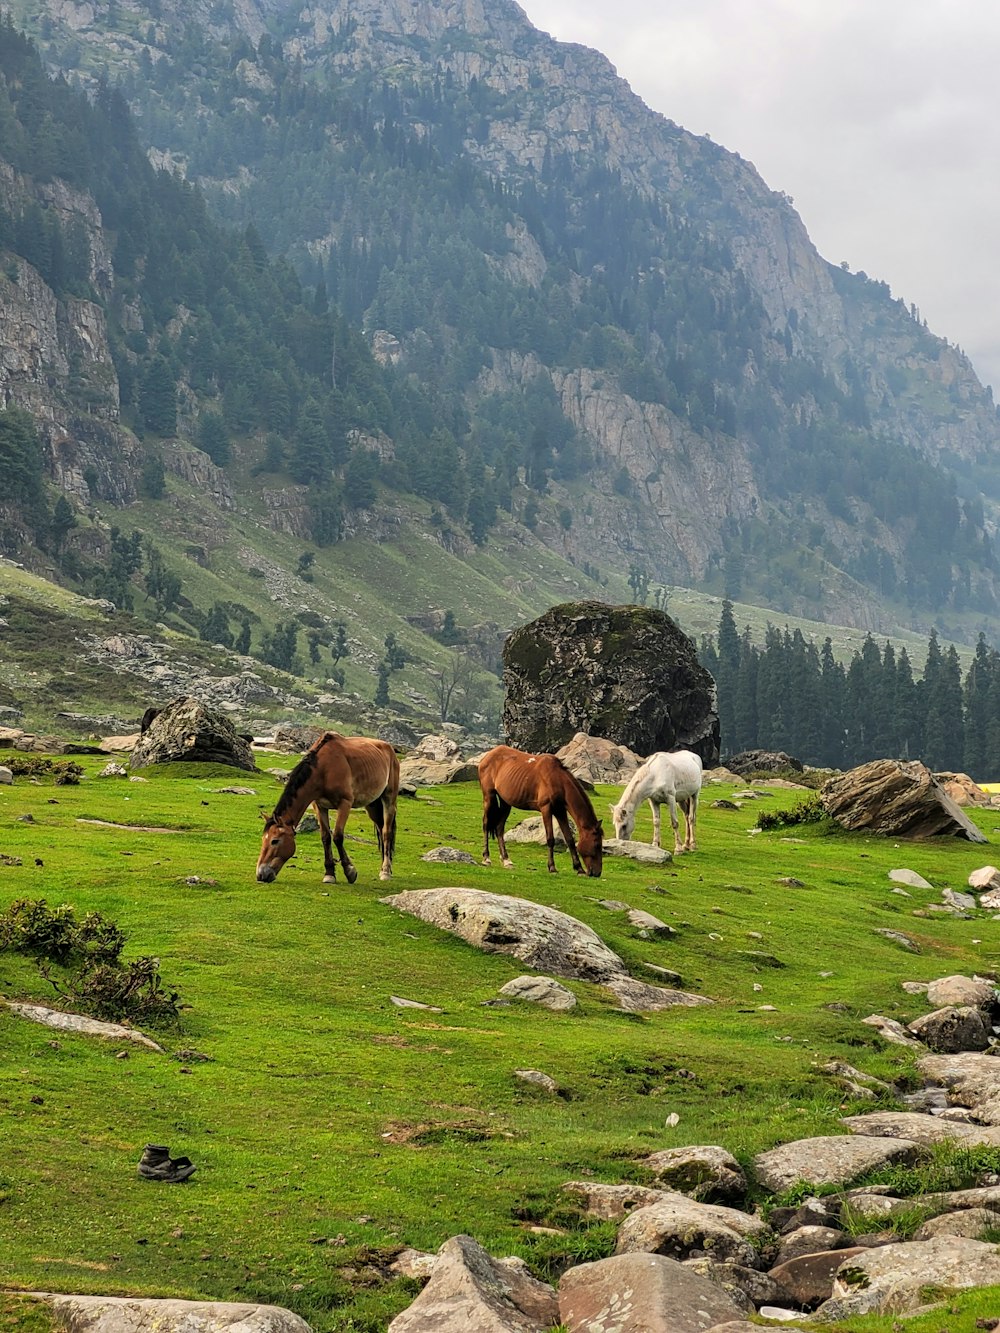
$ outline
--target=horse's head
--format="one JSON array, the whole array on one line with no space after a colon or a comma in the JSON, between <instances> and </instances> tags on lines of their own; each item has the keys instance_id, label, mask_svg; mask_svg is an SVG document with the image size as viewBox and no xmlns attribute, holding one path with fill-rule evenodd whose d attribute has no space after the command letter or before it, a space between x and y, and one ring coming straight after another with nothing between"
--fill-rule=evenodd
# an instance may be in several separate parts
<instances>
[{"instance_id":1,"label":"horse's head","mask_svg":"<svg viewBox=\"0 0 1000 1333\"><path fill-rule=\"evenodd\" d=\"M256 869L256 881L264 883L273 882L286 861L294 855L296 846L294 823L286 817L269 816L261 813L265 821L261 847Z\"/></svg>"},{"instance_id":2,"label":"horse's head","mask_svg":"<svg viewBox=\"0 0 1000 1333\"><path fill-rule=\"evenodd\" d=\"M635 827L635 808L630 810L621 803L617 805L611 805L611 811L616 838L623 840L630 840Z\"/></svg>"},{"instance_id":3,"label":"horse's head","mask_svg":"<svg viewBox=\"0 0 1000 1333\"><path fill-rule=\"evenodd\" d=\"M603 851L603 826L598 820L593 827L579 832L577 847L579 855L586 869L587 875L598 879L602 874Z\"/></svg>"}]
</instances>

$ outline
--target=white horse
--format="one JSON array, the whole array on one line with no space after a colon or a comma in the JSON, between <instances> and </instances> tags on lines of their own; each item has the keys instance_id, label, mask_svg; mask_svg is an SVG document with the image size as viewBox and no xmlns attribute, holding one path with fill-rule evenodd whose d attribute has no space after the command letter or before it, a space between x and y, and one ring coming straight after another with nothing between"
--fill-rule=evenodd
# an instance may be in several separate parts
<instances>
[{"instance_id":1,"label":"white horse","mask_svg":"<svg viewBox=\"0 0 1000 1333\"><path fill-rule=\"evenodd\" d=\"M690 751L682 750L674 752L658 752L649 757L633 776L625 788L618 804L611 807L616 837L620 839L630 839L634 829L636 808L644 800L648 800L653 817L653 846L660 847L660 808L664 801L668 804L677 853L694 850L697 806L703 778L702 758ZM680 840L677 808L679 802L685 821L685 838Z\"/></svg>"}]
</instances>

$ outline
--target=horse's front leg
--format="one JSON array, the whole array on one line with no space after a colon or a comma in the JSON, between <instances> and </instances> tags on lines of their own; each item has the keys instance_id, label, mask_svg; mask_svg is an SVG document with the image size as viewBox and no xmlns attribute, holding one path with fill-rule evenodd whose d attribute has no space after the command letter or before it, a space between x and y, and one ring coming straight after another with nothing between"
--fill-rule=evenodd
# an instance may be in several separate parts
<instances>
[{"instance_id":1,"label":"horse's front leg","mask_svg":"<svg viewBox=\"0 0 1000 1333\"><path fill-rule=\"evenodd\" d=\"M652 816L653 830L653 838L652 845L659 849L661 845L661 804L650 797L649 804Z\"/></svg>"},{"instance_id":2,"label":"horse's front leg","mask_svg":"<svg viewBox=\"0 0 1000 1333\"><path fill-rule=\"evenodd\" d=\"M573 868L579 875L586 875L587 872L580 859L572 829L566 814L556 814L556 820L571 857ZM553 853L554 849L554 838L552 832L551 815L546 823L546 818L543 813L543 821L546 825L546 829L549 852L549 870L554 872L555 868Z\"/></svg>"},{"instance_id":3,"label":"horse's front leg","mask_svg":"<svg viewBox=\"0 0 1000 1333\"><path fill-rule=\"evenodd\" d=\"M324 883L336 883L336 863L333 856L332 839L328 809L317 803L313 807L316 814L320 830L324 861Z\"/></svg>"},{"instance_id":4,"label":"horse's front leg","mask_svg":"<svg viewBox=\"0 0 1000 1333\"><path fill-rule=\"evenodd\" d=\"M352 808L351 800L344 798L337 808L337 817L333 832L333 839L341 865L348 883L353 884L358 877L358 873L345 849L344 842L344 830Z\"/></svg>"},{"instance_id":5,"label":"horse's front leg","mask_svg":"<svg viewBox=\"0 0 1000 1333\"><path fill-rule=\"evenodd\" d=\"M498 824L495 832L498 848L500 853L502 866L507 869L513 869L513 863L508 854L505 841L505 828L507 815L509 812L509 806L507 812L503 813Z\"/></svg>"}]
</instances>

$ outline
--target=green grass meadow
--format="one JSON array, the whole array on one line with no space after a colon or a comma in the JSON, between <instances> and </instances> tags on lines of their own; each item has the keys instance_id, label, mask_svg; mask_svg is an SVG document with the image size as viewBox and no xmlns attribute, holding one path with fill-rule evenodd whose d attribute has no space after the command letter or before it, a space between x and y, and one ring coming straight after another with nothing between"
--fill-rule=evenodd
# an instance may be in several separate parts
<instances>
[{"instance_id":1,"label":"green grass meadow","mask_svg":"<svg viewBox=\"0 0 1000 1333\"><path fill-rule=\"evenodd\" d=\"M908 1078L913 1058L859 1022L872 1012L910 1020L924 1009L899 983L1000 967L1000 936L989 914L913 916L997 853L956 839L900 845L806 825L751 835L758 811L794 807L799 793L769 789L737 811L711 808L731 786L706 787L699 816L699 849L658 870L608 856L601 881L574 876L563 853L556 876L546 873L544 847L511 847L516 869L423 864L421 854L441 844L481 852L481 804L475 783L428 789L401 804L394 884L380 884L372 827L362 811L347 826L358 883L323 885L319 835L300 836L297 855L272 886L254 882L262 809L274 807L281 779L198 765L144 769L145 783L96 776L107 760L85 757L78 787L20 778L0 791L0 854L21 864L0 864L0 911L24 897L106 914L129 932L125 958L151 953L185 1005L179 1027L152 1032L167 1052L53 1031L0 1010L0 1285L12 1290L70 1291L280 1303L326 1330L382 1330L418 1289L384 1270L399 1247L431 1249L463 1231L497 1254L521 1254L541 1277L610 1251L615 1229L580 1218L559 1187L583 1175L606 1181L643 1179L638 1159L660 1147L720 1142L743 1161L783 1140L841 1130L839 1116L872 1107L846 1101L822 1065L835 1057L882 1078ZM386 892L453 884L513 894L557 907L590 924L641 979L657 981L647 964L669 967L715 1005L639 1016L620 1012L599 988L569 981L580 1003L565 1015L522 1004L488 1007L502 984L527 970L511 958L485 954L378 901ZM194 1178L180 1186L139 1180L135 1167L145 1142L161 1142L198 1163ZM28 957L0 952L0 993L60 1006L60 998ZM675 939L644 940L601 896L646 909L675 927ZM920 871L936 888L895 895L886 873L896 865ZM514 1079L524 1067L551 1074L565 1094L553 1099ZM33 1319L8 1295L0 1307L4 1327L31 1330ZM903 929L920 947L914 955L874 932ZM1000 832L1000 812L972 812L992 843ZM620 789L601 788L594 802L604 817ZM392 994L441 1008L441 1012L395 1007ZM292 759L262 754L257 762L288 771ZM636 837L650 837L649 810L642 811ZM255 797L221 792L232 785L254 787Z\"/></svg>"}]
</instances>

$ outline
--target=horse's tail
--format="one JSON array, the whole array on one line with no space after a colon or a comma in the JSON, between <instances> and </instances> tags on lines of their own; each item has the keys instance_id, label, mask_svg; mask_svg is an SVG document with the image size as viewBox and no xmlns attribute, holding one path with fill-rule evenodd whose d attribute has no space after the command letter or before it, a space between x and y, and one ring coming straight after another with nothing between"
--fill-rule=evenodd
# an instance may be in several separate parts
<instances>
[{"instance_id":1,"label":"horse's tail","mask_svg":"<svg viewBox=\"0 0 1000 1333\"><path fill-rule=\"evenodd\" d=\"M377 798L369 808L369 812L377 808L379 817L372 816L376 834L378 849L383 858L387 851L390 862L394 856L396 833L396 811L393 807L389 824L387 839L383 833L383 827L385 823L388 803L384 795Z\"/></svg>"},{"instance_id":2,"label":"horse's tail","mask_svg":"<svg viewBox=\"0 0 1000 1333\"><path fill-rule=\"evenodd\" d=\"M495 790L492 794L485 813L486 823L486 832L488 836L495 836L501 824L505 821L506 813L498 793Z\"/></svg>"}]
</instances>

